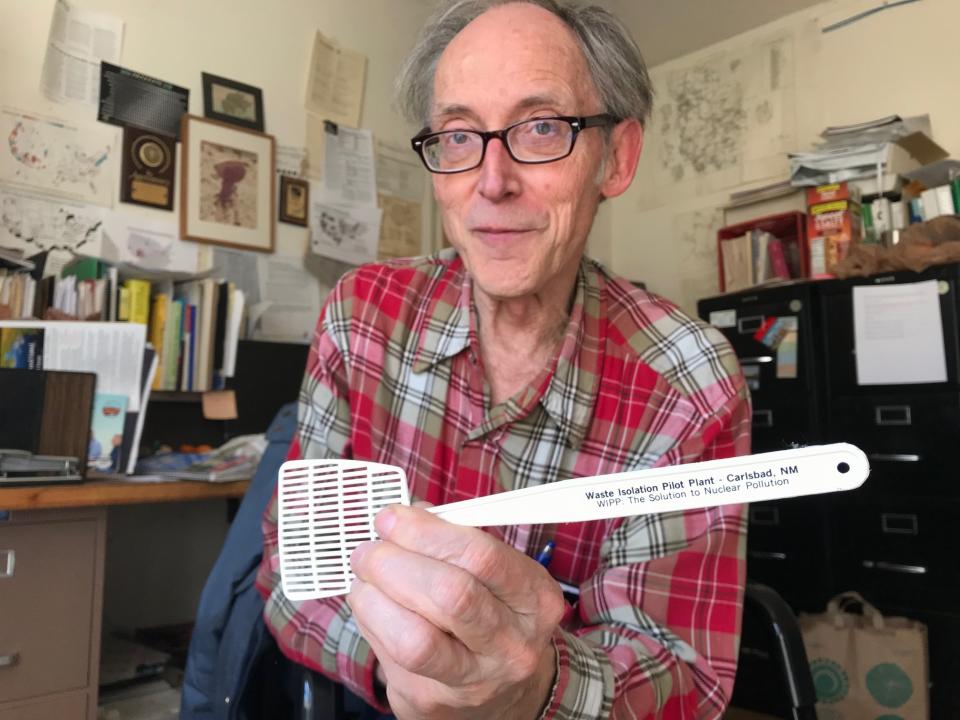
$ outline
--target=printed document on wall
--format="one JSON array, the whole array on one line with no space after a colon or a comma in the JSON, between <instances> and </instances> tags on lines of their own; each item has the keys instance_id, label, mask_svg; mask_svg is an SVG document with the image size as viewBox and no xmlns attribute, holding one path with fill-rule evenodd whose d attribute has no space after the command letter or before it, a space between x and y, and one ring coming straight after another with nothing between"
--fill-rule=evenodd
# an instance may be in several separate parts
<instances>
[{"instance_id":1,"label":"printed document on wall","mask_svg":"<svg viewBox=\"0 0 960 720\"><path fill-rule=\"evenodd\" d=\"M365 55L343 48L317 31L315 36L310 65L305 105L306 109L340 125L357 127L360 123L367 60Z\"/></svg>"},{"instance_id":2,"label":"printed document on wall","mask_svg":"<svg viewBox=\"0 0 960 720\"><path fill-rule=\"evenodd\" d=\"M250 307L249 324L251 339L309 343L318 319L320 310L320 289L317 279L305 269L302 258L272 255L257 257L258 288L257 303Z\"/></svg>"},{"instance_id":3,"label":"printed document on wall","mask_svg":"<svg viewBox=\"0 0 960 720\"><path fill-rule=\"evenodd\" d=\"M332 125L321 120L319 116L307 114L308 175L322 182L311 190L311 198L316 199L321 197L331 203L376 206L377 185L372 133L368 130L356 130Z\"/></svg>"},{"instance_id":4,"label":"printed document on wall","mask_svg":"<svg viewBox=\"0 0 960 720\"><path fill-rule=\"evenodd\" d=\"M77 102L96 107L99 100L100 60L115 64L120 61L124 23L119 18L74 7L65 0L55 0L41 80L41 89L48 98L56 102Z\"/></svg>"},{"instance_id":5,"label":"printed document on wall","mask_svg":"<svg viewBox=\"0 0 960 720\"><path fill-rule=\"evenodd\" d=\"M854 286L853 293L855 348L858 384L865 385L945 382L947 378L945 350L937 280L884 286Z\"/></svg>"},{"instance_id":6,"label":"printed document on wall","mask_svg":"<svg viewBox=\"0 0 960 720\"><path fill-rule=\"evenodd\" d=\"M334 205L320 201L311 203L310 249L312 253L355 265L376 261L381 228L382 210L377 207Z\"/></svg>"}]
</instances>

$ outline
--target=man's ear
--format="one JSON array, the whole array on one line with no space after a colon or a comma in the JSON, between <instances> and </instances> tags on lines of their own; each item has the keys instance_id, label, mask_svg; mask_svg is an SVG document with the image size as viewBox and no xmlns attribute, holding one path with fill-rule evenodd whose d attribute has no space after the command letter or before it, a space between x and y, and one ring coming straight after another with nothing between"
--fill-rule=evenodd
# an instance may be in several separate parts
<instances>
[{"instance_id":1,"label":"man's ear","mask_svg":"<svg viewBox=\"0 0 960 720\"><path fill-rule=\"evenodd\" d=\"M602 184L600 188L601 194L604 198L616 197L626 191L635 175L643 144L644 132L640 122L633 118L619 122L613 129L608 142L606 165Z\"/></svg>"}]
</instances>

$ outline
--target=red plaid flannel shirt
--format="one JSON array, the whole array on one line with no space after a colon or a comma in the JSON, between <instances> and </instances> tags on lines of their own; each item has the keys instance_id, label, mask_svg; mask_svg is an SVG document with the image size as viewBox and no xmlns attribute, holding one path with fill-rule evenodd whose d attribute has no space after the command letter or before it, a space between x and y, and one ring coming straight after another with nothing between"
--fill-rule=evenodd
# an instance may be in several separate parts
<instances>
[{"instance_id":1,"label":"red plaid flannel shirt","mask_svg":"<svg viewBox=\"0 0 960 720\"><path fill-rule=\"evenodd\" d=\"M749 453L749 396L733 352L717 331L685 315L672 304L614 277L590 260L582 261L570 321L555 363L521 394L493 408L482 371L470 279L457 255L447 250L433 257L364 266L344 277L326 302L316 331L301 392L297 441L304 457L352 457L400 466L406 471L412 497L438 504L564 479ZM580 601L554 637L559 669L543 718L716 718L722 715L733 686L739 642L746 531L743 505L604 521L491 529L503 541L534 556L549 538L557 543L550 570L559 581L580 586ZM374 705L374 655L358 631L344 598L292 603L279 588L275 499L264 519L265 550L257 584L267 601L264 618L285 654L340 681Z\"/></svg>"}]
</instances>

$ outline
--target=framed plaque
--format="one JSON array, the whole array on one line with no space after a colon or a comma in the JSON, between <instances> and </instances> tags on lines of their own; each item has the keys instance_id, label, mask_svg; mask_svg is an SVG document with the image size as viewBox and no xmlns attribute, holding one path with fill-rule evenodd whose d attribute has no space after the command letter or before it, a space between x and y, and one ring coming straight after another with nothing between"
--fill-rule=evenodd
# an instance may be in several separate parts
<instances>
[{"instance_id":1,"label":"framed plaque","mask_svg":"<svg viewBox=\"0 0 960 720\"><path fill-rule=\"evenodd\" d=\"M309 184L307 180L281 175L280 182L279 221L306 227L308 223L309 193Z\"/></svg>"},{"instance_id":2,"label":"framed plaque","mask_svg":"<svg viewBox=\"0 0 960 720\"><path fill-rule=\"evenodd\" d=\"M176 164L175 139L149 131L126 126L123 133L123 155L120 197L121 201L167 210L173 210L174 184Z\"/></svg>"}]
</instances>

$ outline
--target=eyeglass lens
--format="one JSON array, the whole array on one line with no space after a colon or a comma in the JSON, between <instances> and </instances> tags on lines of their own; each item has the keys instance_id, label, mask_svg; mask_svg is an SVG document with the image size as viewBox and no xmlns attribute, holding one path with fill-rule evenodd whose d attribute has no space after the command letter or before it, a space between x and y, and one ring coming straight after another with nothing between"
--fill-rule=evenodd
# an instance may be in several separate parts
<instances>
[{"instance_id":1,"label":"eyeglass lens","mask_svg":"<svg viewBox=\"0 0 960 720\"><path fill-rule=\"evenodd\" d=\"M522 162L545 162L563 157L570 151L574 133L570 123L564 120L545 118L526 121L510 127L506 134L508 149L515 160ZM481 162L484 143L482 135L474 131L456 130L438 134L427 139L423 145L423 154L432 169L447 172L475 167Z\"/></svg>"}]
</instances>

